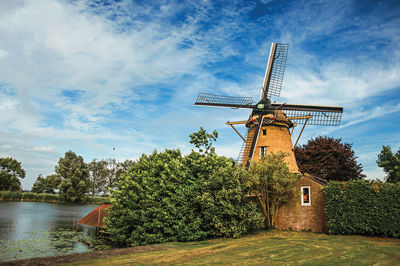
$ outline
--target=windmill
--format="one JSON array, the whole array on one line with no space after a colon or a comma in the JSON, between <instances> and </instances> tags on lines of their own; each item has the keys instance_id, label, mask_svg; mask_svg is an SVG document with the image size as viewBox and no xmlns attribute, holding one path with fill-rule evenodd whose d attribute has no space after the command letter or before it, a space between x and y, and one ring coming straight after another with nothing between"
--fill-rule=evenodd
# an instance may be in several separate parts
<instances>
[{"instance_id":1,"label":"windmill","mask_svg":"<svg viewBox=\"0 0 400 266\"><path fill-rule=\"evenodd\" d=\"M226 124L231 126L243 140L242 148L238 157L238 162L247 166L250 160L257 159L261 156L265 156L269 151L274 153L281 151L289 154L285 159L288 164L290 170L295 173L299 173L299 171L294 154L294 149L306 125L331 126L336 126L340 125L343 107L336 106L307 105L283 103L271 103L271 96L279 97L280 93L285 69L288 51L288 44L282 44L272 43L270 53L263 84L261 90L260 100L258 102L254 101L252 97L237 97L217 95L208 93L199 93L195 105L234 108L246 108L252 110L248 119L244 121L228 122ZM293 147L291 138L293 131L297 124L304 124L301 131L294 146ZM243 137L233 125L244 124L247 128L247 134Z\"/></svg>"}]
</instances>

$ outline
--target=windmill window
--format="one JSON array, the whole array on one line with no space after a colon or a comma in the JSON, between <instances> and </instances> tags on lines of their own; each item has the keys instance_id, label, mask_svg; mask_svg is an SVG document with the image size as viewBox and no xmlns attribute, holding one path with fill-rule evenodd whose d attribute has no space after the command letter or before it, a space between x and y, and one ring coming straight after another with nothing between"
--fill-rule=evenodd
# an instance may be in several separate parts
<instances>
[{"instance_id":1,"label":"windmill window","mask_svg":"<svg viewBox=\"0 0 400 266\"><path fill-rule=\"evenodd\" d=\"M267 152L267 146L263 146L261 147L260 148L260 157L262 157L266 156Z\"/></svg>"},{"instance_id":2,"label":"windmill window","mask_svg":"<svg viewBox=\"0 0 400 266\"><path fill-rule=\"evenodd\" d=\"M265 129L263 130L262 131L263 136L266 136L267 131Z\"/></svg>"},{"instance_id":3,"label":"windmill window","mask_svg":"<svg viewBox=\"0 0 400 266\"><path fill-rule=\"evenodd\" d=\"M310 187L308 186L302 186L301 189L301 205L304 206L310 206L311 204L311 200Z\"/></svg>"}]
</instances>

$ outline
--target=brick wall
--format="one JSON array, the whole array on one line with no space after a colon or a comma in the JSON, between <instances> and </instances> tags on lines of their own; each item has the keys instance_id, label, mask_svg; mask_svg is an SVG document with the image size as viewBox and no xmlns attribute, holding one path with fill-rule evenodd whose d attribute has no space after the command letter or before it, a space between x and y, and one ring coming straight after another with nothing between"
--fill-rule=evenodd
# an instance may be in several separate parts
<instances>
[{"instance_id":1,"label":"brick wall","mask_svg":"<svg viewBox=\"0 0 400 266\"><path fill-rule=\"evenodd\" d=\"M275 226L281 229L291 229L296 231L307 230L311 230L314 232L327 232L326 217L324 210L325 204L325 196L322 190L324 186L307 176L303 176L296 184L296 191L295 196L290 199L287 204L281 206L276 217ZM311 193L311 206L301 206L301 186L309 186Z\"/></svg>"}]
</instances>

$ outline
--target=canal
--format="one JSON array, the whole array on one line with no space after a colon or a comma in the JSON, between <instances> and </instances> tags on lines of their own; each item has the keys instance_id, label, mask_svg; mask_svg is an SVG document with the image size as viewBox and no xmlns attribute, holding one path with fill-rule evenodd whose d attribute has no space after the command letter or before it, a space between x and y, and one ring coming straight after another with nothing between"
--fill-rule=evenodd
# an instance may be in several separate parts
<instances>
[{"instance_id":1,"label":"canal","mask_svg":"<svg viewBox=\"0 0 400 266\"><path fill-rule=\"evenodd\" d=\"M78 220L99 206L92 204L81 204L77 205L54 203L30 202L0 202L0 262L19 259L48 256L71 254L112 248L106 240L97 237L95 228L82 225L79 226L79 231L73 230L74 221Z\"/></svg>"}]
</instances>

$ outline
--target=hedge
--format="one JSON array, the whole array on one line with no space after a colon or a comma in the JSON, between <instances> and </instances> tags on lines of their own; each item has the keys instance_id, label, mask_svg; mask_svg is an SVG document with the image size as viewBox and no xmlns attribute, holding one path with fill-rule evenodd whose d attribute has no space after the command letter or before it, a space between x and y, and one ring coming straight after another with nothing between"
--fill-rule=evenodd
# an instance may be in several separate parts
<instances>
[{"instance_id":1,"label":"hedge","mask_svg":"<svg viewBox=\"0 0 400 266\"><path fill-rule=\"evenodd\" d=\"M326 203L325 210L327 217L327 222L329 233L334 234L354 234L387 237L400 238L400 183L385 183L373 181L360 180L345 182L331 182L326 185L324 189L326 197Z\"/></svg>"}]
</instances>

